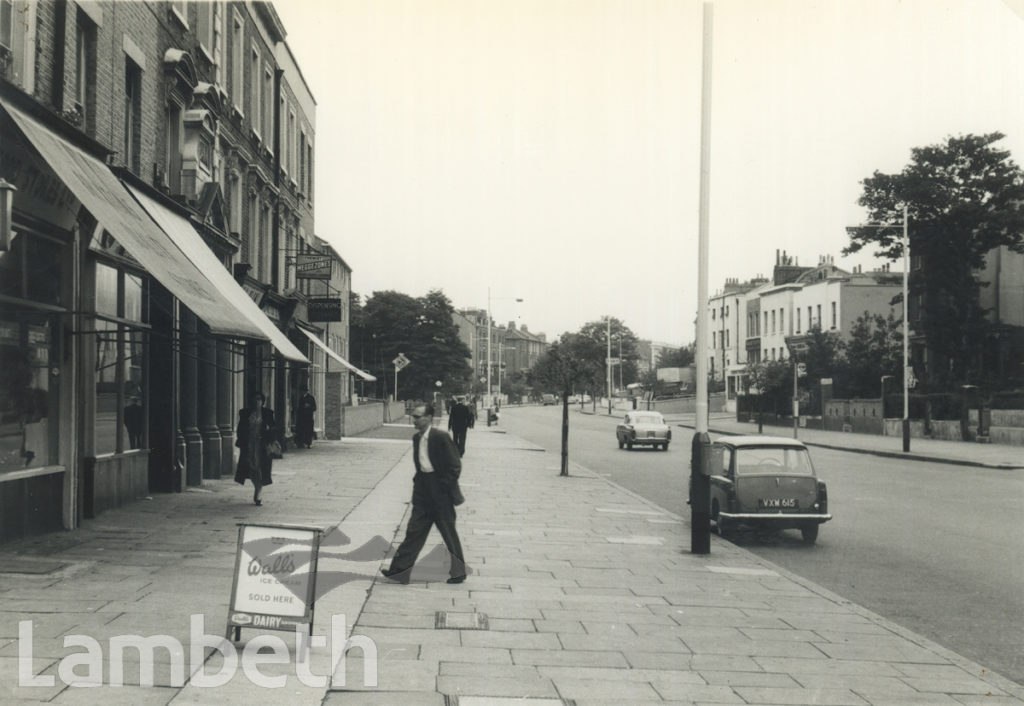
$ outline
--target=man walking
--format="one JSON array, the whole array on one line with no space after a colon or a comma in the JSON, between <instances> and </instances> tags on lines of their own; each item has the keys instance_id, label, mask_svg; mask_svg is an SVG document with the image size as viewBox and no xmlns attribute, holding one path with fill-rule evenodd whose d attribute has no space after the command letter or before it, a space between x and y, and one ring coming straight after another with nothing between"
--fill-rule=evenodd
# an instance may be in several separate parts
<instances>
[{"instance_id":1,"label":"man walking","mask_svg":"<svg viewBox=\"0 0 1024 706\"><path fill-rule=\"evenodd\" d=\"M466 404L462 400L462 398L457 398L449 414L448 428L458 449L460 457L464 455L466 443L467 431L471 425L472 419L470 411Z\"/></svg>"},{"instance_id":2,"label":"man walking","mask_svg":"<svg viewBox=\"0 0 1024 706\"><path fill-rule=\"evenodd\" d=\"M436 526L451 557L450 576L447 582L453 584L462 583L466 577L466 569L461 544L456 529L455 501L462 502L457 480L461 472L460 454L450 436L442 430L431 427L434 409L432 403L415 407L412 414L413 423L417 431L413 438L413 457L415 468L412 508L404 539L393 557L389 568L380 570L391 581L408 584L412 568L425 543L432 526Z\"/></svg>"}]
</instances>

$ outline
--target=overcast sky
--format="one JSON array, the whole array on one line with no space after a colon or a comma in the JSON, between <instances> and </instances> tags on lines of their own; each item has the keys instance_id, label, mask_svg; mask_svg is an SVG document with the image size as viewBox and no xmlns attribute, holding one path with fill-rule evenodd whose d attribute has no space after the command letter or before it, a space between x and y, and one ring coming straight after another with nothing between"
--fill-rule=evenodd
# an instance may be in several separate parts
<instances>
[{"instance_id":1,"label":"overcast sky","mask_svg":"<svg viewBox=\"0 0 1024 706\"><path fill-rule=\"evenodd\" d=\"M417 296L441 288L457 308L490 307L496 322L518 321L551 338L608 314L621 318L639 337L680 345L693 341L697 281L702 4L684 0L276 0L289 42L317 102L316 227L354 269L353 289L364 296L388 288ZM868 254L842 259L846 226L863 221L859 182L874 171L897 172L909 161L910 149L958 134L1000 131L1018 163L1024 154L1024 23L1012 0L715 0L714 7L709 289L713 295L729 279L770 275L778 249L809 265L830 254L840 267L877 264Z\"/></svg>"}]
</instances>

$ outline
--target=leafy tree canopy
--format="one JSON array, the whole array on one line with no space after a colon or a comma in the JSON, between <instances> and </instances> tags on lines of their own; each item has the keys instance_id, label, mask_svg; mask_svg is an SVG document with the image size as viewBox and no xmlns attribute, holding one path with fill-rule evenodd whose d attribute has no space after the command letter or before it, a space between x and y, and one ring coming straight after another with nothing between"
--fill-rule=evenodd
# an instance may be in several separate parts
<instances>
[{"instance_id":1,"label":"leafy tree canopy","mask_svg":"<svg viewBox=\"0 0 1024 706\"><path fill-rule=\"evenodd\" d=\"M638 339L625 323L612 316L610 322L611 344L611 357L620 358L622 362L621 381L624 386L638 380L638 365L639 355L637 351ZM578 335L590 341L599 352L596 359L603 368L603 375L607 376L606 360L608 347L609 324L606 319L587 323L582 326ZM617 383L619 375L615 375Z\"/></svg>"},{"instance_id":2,"label":"leafy tree canopy","mask_svg":"<svg viewBox=\"0 0 1024 706\"><path fill-rule=\"evenodd\" d=\"M375 292L359 307L359 296L354 294L350 328L352 355L377 377L382 387L381 395L394 391L388 389L387 382L394 379L393 359L401 352L412 362L398 374L399 398L429 398L437 388L436 381L442 381L441 391L447 394L468 391L472 372L468 362L471 352L459 336L458 328L452 317L454 309L444 293L436 290L416 299L404 293L388 290Z\"/></svg>"},{"instance_id":3,"label":"leafy tree canopy","mask_svg":"<svg viewBox=\"0 0 1024 706\"><path fill-rule=\"evenodd\" d=\"M920 262L910 277L911 302L920 295L924 296L919 327L929 347L949 365L930 365L941 386L971 379L970 366L983 342L986 324L979 300L979 270L983 267L986 254L998 246L1007 246L1016 252L1024 252L1024 175L1007 152L994 145L1005 136L995 133L949 137L945 143L912 149L910 163L898 175L877 172L862 181L863 191L858 203L867 209L869 222L880 225L893 224L894 228L862 227L849 229L851 243L842 251L847 255L874 246L876 255L894 260L902 256L902 224L904 204L908 211L909 252Z\"/></svg>"}]
</instances>

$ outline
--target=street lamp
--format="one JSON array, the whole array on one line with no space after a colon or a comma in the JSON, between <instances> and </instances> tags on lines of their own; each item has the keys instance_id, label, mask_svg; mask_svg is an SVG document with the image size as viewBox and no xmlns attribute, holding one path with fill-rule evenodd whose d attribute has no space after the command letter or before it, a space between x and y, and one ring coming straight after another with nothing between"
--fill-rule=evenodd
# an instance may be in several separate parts
<instances>
[{"instance_id":1,"label":"street lamp","mask_svg":"<svg viewBox=\"0 0 1024 706\"><path fill-rule=\"evenodd\" d=\"M903 334L903 389L902 448L903 452L910 452L909 388L912 371L909 361L909 332L908 309L908 269L909 247L908 228L909 220L908 207L905 203L903 207L902 236L901 246L903 263L902 296L903 320L902 324ZM849 227L847 230L865 228L893 228L896 224L884 225L878 224Z\"/></svg>"},{"instance_id":2,"label":"street lamp","mask_svg":"<svg viewBox=\"0 0 1024 706\"><path fill-rule=\"evenodd\" d=\"M492 358L491 351L492 329L491 302L492 300L490 287L488 287L487 325L487 395L489 403L492 394L491 383L491 372ZM495 299L513 299L518 303L524 302L522 298L514 297L503 297Z\"/></svg>"}]
</instances>

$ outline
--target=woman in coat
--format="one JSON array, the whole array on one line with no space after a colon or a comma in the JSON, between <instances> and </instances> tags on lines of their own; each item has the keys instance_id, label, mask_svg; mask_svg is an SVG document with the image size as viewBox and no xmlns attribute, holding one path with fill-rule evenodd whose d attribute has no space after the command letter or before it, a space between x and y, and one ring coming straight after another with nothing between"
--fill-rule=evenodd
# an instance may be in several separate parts
<instances>
[{"instance_id":1,"label":"woman in coat","mask_svg":"<svg viewBox=\"0 0 1024 706\"><path fill-rule=\"evenodd\" d=\"M243 485L247 479L252 480L254 487L253 500L256 506L261 505L261 494L263 486L272 484L271 470L272 466L272 457L268 447L271 443L275 443L277 434L274 411L264 406L265 398L261 392L255 392L252 397L250 405L239 412L235 446L241 450L234 481Z\"/></svg>"}]
</instances>

